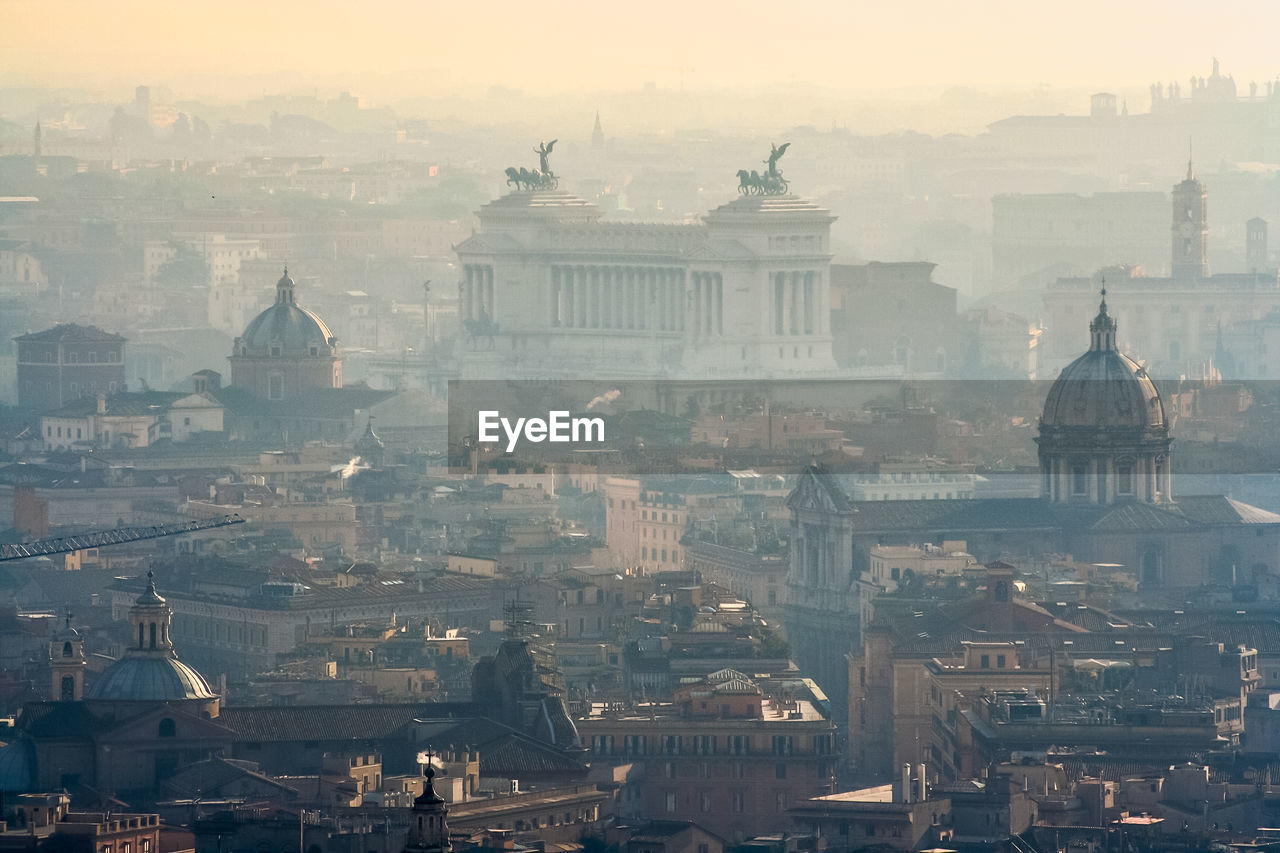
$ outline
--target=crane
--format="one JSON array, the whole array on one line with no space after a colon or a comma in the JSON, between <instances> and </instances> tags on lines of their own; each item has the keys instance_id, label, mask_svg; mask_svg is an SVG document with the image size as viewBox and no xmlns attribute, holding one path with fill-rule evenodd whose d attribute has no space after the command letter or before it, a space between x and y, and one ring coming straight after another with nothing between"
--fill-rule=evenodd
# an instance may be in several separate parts
<instances>
[{"instance_id":1,"label":"crane","mask_svg":"<svg viewBox=\"0 0 1280 853\"><path fill-rule=\"evenodd\" d=\"M172 536L245 523L245 519L235 513L216 518L134 527L123 527L22 543L0 544L0 562L79 551L85 549Z\"/></svg>"}]
</instances>

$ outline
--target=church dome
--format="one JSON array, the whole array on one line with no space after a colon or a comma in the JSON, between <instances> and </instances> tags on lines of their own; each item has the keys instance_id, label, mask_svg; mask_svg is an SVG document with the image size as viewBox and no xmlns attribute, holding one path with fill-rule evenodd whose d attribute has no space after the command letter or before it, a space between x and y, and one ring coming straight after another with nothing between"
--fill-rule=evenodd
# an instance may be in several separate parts
<instances>
[{"instance_id":1,"label":"church dome","mask_svg":"<svg viewBox=\"0 0 1280 853\"><path fill-rule=\"evenodd\" d=\"M131 644L122 657L108 667L96 681L86 695L87 700L130 702L162 702L192 700L214 700L218 698L202 675L192 667L178 660L170 636L169 628L173 613L165 599L156 590L153 572L148 572L147 586L130 610L131 640L136 638L136 645Z\"/></svg>"},{"instance_id":2,"label":"church dome","mask_svg":"<svg viewBox=\"0 0 1280 853\"><path fill-rule=\"evenodd\" d=\"M113 664L96 680L86 697L90 700L111 701L158 701L209 700L217 698L202 675L193 668L173 657L165 656L152 657L126 656Z\"/></svg>"},{"instance_id":3,"label":"church dome","mask_svg":"<svg viewBox=\"0 0 1280 853\"><path fill-rule=\"evenodd\" d=\"M0 793L30 792L36 784L35 757L32 743L25 737L19 737L0 748Z\"/></svg>"},{"instance_id":4,"label":"church dome","mask_svg":"<svg viewBox=\"0 0 1280 853\"><path fill-rule=\"evenodd\" d=\"M241 355L285 358L324 355L332 355L336 340L326 323L316 314L297 305L294 296L294 282L286 270L278 282L276 302L251 321L237 342L237 353Z\"/></svg>"},{"instance_id":5,"label":"church dome","mask_svg":"<svg viewBox=\"0 0 1280 853\"><path fill-rule=\"evenodd\" d=\"M1099 313L1091 324L1092 345L1089 350L1063 369L1047 395L1041 421L1041 433L1072 429L1142 431L1167 429L1166 414L1157 388L1142 366L1115 348L1115 320L1106 313L1105 292Z\"/></svg>"},{"instance_id":6,"label":"church dome","mask_svg":"<svg viewBox=\"0 0 1280 853\"><path fill-rule=\"evenodd\" d=\"M1170 428L1158 390L1142 366L1116 349L1116 321L1107 313L1104 288L1098 314L1090 324L1091 348L1062 371L1047 395L1037 437L1044 495L1053 503L1102 505L1131 500L1162 504L1172 501L1171 444Z\"/></svg>"}]
</instances>

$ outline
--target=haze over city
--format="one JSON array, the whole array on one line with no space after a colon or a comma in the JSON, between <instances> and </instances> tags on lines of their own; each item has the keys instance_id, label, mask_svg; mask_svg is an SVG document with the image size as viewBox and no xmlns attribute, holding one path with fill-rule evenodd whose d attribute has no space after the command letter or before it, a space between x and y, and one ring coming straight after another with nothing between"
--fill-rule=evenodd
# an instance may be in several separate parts
<instances>
[{"instance_id":1,"label":"haze over city","mask_svg":"<svg viewBox=\"0 0 1280 853\"><path fill-rule=\"evenodd\" d=\"M199 13L191 5L142 0L117 3L7 1L0 41L0 81L11 86L74 86L101 93L121 93L144 78L182 98L225 100L271 92L354 91L383 103L415 99L448 103L455 98L483 98L492 86L536 99L550 96L606 97L650 85L691 94L713 94L733 100L740 122L753 127L763 119L751 110L749 98L762 95L772 111L795 96L828 122L856 122L859 103L928 100L953 87L978 87L989 95L1019 97L1038 89L1047 108L1069 111L1053 92L1104 89L1137 93L1152 79L1175 79L1189 57L1228 53L1237 79L1262 81L1274 76L1272 35L1280 13L1271 3L1241 0L1215 5L1213 15L1191 1L1111 3L1093 0L1070 5L1002 0L973 5L927 0L890 4L812 0L793 3L658 0L643 6L570 0L541 4L503 0L485 4L483 16L466 4L385 0L360 5L358 15L347 2L290 0L265 4L231 0ZM927 116L895 116L900 126L929 132ZM482 106L451 103L452 111L485 114ZM697 127L697 110L679 111L681 121ZM716 124L734 121L710 107L708 117Z\"/></svg>"},{"instance_id":2,"label":"haze over city","mask_svg":"<svg viewBox=\"0 0 1280 853\"><path fill-rule=\"evenodd\" d=\"M0 853L1064 853L1280 850L1280 259L1270 228L1280 221L1280 6L1258 2L673 2L42 2L0 0Z\"/></svg>"}]
</instances>

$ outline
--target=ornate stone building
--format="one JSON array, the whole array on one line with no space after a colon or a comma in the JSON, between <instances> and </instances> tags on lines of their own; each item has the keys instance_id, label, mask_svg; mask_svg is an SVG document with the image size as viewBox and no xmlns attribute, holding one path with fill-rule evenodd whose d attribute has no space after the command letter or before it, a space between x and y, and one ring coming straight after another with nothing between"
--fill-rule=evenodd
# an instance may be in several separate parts
<instances>
[{"instance_id":1,"label":"ornate stone building","mask_svg":"<svg viewBox=\"0 0 1280 853\"><path fill-rule=\"evenodd\" d=\"M1047 396L1037 439L1043 480L1042 493L1054 504L1108 504L1129 500L1166 505L1172 501L1172 476L1169 458L1171 439L1163 403L1155 384L1140 365L1116 350L1116 321L1108 314L1104 290L1099 312L1090 325L1091 348L1062 371Z\"/></svg>"},{"instance_id":2,"label":"ornate stone building","mask_svg":"<svg viewBox=\"0 0 1280 853\"><path fill-rule=\"evenodd\" d=\"M463 275L460 294L464 339L459 357L463 378L668 377L686 378L820 376L835 373L829 322L830 212L792 195L747 194L708 213L702 224L672 225L603 221L601 209L567 192L544 189L514 191L480 208L480 230L455 248Z\"/></svg>"},{"instance_id":3,"label":"ornate stone building","mask_svg":"<svg viewBox=\"0 0 1280 853\"><path fill-rule=\"evenodd\" d=\"M1104 302L1090 325L1091 348L1065 369L1048 392L1039 429L1043 492L1039 498L858 501L850 499L852 483L815 465L802 474L787 503L791 513L791 560L784 620L797 664L816 678L837 705L849 694L847 655L863 643L875 596L883 591L870 573L870 551L878 546L965 540L972 555L984 562L1070 553L1077 562L1114 563L1129 567L1145 592L1266 582L1280 573L1280 516L1220 495L1173 495L1171 472L1171 438L1165 405L1155 385L1139 365L1116 349L1117 325Z\"/></svg>"},{"instance_id":4,"label":"ornate stone building","mask_svg":"<svg viewBox=\"0 0 1280 853\"><path fill-rule=\"evenodd\" d=\"M275 303L256 317L235 340L231 356L231 384L266 400L287 400L310 390L342 387L342 355L338 341L321 318L296 304L294 282L286 269L278 282Z\"/></svg>"}]
</instances>

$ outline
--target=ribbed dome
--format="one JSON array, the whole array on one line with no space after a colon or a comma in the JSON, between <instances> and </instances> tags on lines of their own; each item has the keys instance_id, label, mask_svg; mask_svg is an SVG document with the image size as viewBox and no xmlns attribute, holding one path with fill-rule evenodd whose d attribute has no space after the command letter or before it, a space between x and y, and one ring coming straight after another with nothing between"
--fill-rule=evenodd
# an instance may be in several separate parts
<instances>
[{"instance_id":1,"label":"ribbed dome","mask_svg":"<svg viewBox=\"0 0 1280 853\"><path fill-rule=\"evenodd\" d=\"M1041 431L1071 428L1141 430L1167 428L1167 423L1162 401L1155 384L1138 363L1115 349L1115 321L1106 313L1105 290L1099 313L1091 324L1092 344L1090 350L1064 368L1047 395L1041 421Z\"/></svg>"},{"instance_id":2,"label":"ribbed dome","mask_svg":"<svg viewBox=\"0 0 1280 853\"><path fill-rule=\"evenodd\" d=\"M291 303L277 303L259 314L246 328L242 336L242 344L249 349L247 355L268 355L273 344L280 344L282 357L298 356L310 354L310 348L313 344L321 348L321 353L328 354L328 347L333 334L324 322L316 314Z\"/></svg>"},{"instance_id":3,"label":"ribbed dome","mask_svg":"<svg viewBox=\"0 0 1280 853\"><path fill-rule=\"evenodd\" d=\"M193 668L170 656L135 656L129 655L115 662L96 680L86 697L90 700L115 701L170 701L217 698L203 676Z\"/></svg>"},{"instance_id":4,"label":"ribbed dome","mask_svg":"<svg viewBox=\"0 0 1280 853\"><path fill-rule=\"evenodd\" d=\"M30 741L25 737L20 737L0 748L0 792L30 792L34 787L36 782L34 749Z\"/></svg>"},{"instance_id":5,"label":"ribbed dome","mask_svg":"<svg viewBox=\"0 0 1280 853\"><path fill-rule=\"evenodd\" d=\"M1042 427L1060 428L1083 427L1094 429L1120 428L1133 429L1159 428L1165 426L1165 415L1161 399L1153 382L1139 365L1127 356L1114 351L1089 351L1064 368L1049 392L1042 415Z\"/></svg>"},{"instance_id":6,"label":"ribbed dome","mask_svg":"<svg viewBox=\"0 0 1280 853\"><path fill-rule=\"evenodd\" d=\"M272 356L271 346L280 346L278 357L288 358L312 355L312 346L317 348L315 354L330 355L331 342L334 337L328 326L314 313L298 306L294 297L294 283L286 270L277 284L277 296L275 304L265 310L249 323L238 342L241 354L252 356Z\"/></svg>"}]
</instances>

